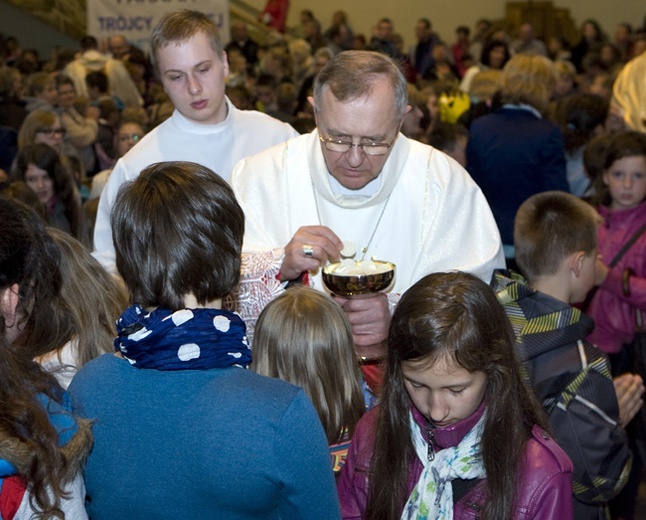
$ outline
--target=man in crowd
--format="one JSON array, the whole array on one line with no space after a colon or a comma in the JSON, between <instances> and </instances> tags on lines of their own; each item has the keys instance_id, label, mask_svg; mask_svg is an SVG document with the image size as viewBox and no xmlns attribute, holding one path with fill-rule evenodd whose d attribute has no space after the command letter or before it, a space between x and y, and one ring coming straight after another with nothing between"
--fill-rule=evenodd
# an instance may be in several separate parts
<instances>
[{"instance_id":1,"label":"man in crowd","mask_svg":"<svg viewBox=\"0 0 646 520\"><path fill-rule=\"evenodd\" d=\"M178 10L166 14L152 32L151 45L153 64L166 92L175 106L175 110L170 118L147 134L134 148L118 161L101 196L98 211L94 239L96 249L95 256L109 269L114 272L114 248L111 234L110 213L119 188L123 182L137 177L142 170L151 164L163 161L191 161L210 168L226 180L237 161L297 135L296 131L288 125L258 112L237 110L226 98L224 93L228 64L215 24L201 12L188 10Z\"/></svg>"},{"instance_id":2,"label":"man in crowd","mask_svg":"<svg viewBox=\"0 0 646 520\"><path fill-rule=\"evenodd\" d=\"M231 182L237 197L246 214L245 252L285 248L278 275L283 282L307 277L317 289L323 290L319 269L343 256L357 260L374 258L396 263L396 278L391 292L363 298L337 299L344 309L352 326L358 354L369 359L382 356L392 308L400 294L428 272L458 269L474 273L488 282L495 267L504 265L500 237L490 210L480 190L460 166L435 149L404 137L400 132L403 118L408 110L406 81L392 59L384 55L365 51L346 51L335 56L316 78L312 102L318 127L315 131L239 162L234 169Z\"/></svg>"},{"instance_id":3,"label":"man in crowd","mask_svg":"<svg viewBox=\"0 0 646 520\"><path fill-rule=\"evenodd\" d=\"M419 77L423 77L426 72L433 66L432 50L434 46L440 43L440 39L432 30L432 25L429 19L425 18L420 18L415 27L415 34L417 38L417 44L410 49L411 60Z\"/></svg>"},{"instance_id":4,"label":"man in crowd","mask_svg":"<svg viewBox=\"0 0 646 520\"><path fill-rule=\"evenodd\" d=\"M533 26L529 23L523 23L518 30L518 38L511 43L512 50L517 54L521 53L526 54L543 56L547 57L547 49L545 44L543 41L536 37Z\"/></svg>"}]
</instances>

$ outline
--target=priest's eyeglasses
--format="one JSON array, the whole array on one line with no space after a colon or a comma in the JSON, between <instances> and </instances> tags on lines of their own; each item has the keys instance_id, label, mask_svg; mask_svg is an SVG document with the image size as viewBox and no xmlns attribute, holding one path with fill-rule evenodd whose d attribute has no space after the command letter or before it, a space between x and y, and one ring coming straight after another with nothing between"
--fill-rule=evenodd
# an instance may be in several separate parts
<instances>
[{"instance_id":1,"label":"priest's eyeglasses","mask_svg":"<svg viewBox=\"0 0 646 520\"><path fill-rule=\"evenodd\" d=\"M319 135L319 139L324 145L327 150L338 153L345 153L349 151L354 147L360 148L366 155L375 156L385 155L393 145L394 140L390 143L358 143L356 144L348 141L330 138L325 138Z\"/></svg>"}]
</instances>

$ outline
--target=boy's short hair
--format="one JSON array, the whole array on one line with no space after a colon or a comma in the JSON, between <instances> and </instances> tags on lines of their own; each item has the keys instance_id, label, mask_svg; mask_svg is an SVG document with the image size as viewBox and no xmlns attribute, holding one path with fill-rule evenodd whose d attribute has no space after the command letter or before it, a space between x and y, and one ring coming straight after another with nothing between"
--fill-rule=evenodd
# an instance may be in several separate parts
<instances>
[{"instance_id":1,"label":"boy's short hair","mask_svg":"<svg viewBox=\"0 0 646 520\"><path fill-rule=\"evenodd\" d=\"M169 12L162 16L152 32L151 39L151 48L150 59L153 66L157 71L157 54L159 50L164 48L171 44L175 45L188 40L198 33L203 32L209 40L214 51L220 54L224 51L217 27L213 21L205 14L199 11L186 9L180 9Z\"/></svg>"},{"instance_id":2,"label":"boy's short hair","mask_svg":"<svg viewBox=\"0 0 646 520\"><path fill-rule=\"evenodd\" d=\"M597 246L597 228L601 218L592 206L575 196L565 192L549 191L533 195L520 206L515 219L514 235L515 259L524 276L531 282L538 278L556 274L565 258L572 253L583 251L587 254L595 250Z\"/></svg>"},{"instance_id":3,"label":"boy's short hair","mask_svg":"<svg viewBox=\"0 0 646 520\"><path fill-rule=\"evenodd\" d=\"M156 307L177 310L185 307L184 300L187 295L193 294L200 305L224 297L232 292L240 277L242 243L244 232L244 214L228 184L218 175L208 168L195 163L178 161L157 163L145 168L137 179L122 186L118 194L111 217L112 233L116 254L116 265L129 290L132 302L147 308Z\"/></svg>"},{"instance_id":4,"label":"boy's short hair","mask_svg":"<svg viewBox=\"0 0 646 520\"><path fill-rule=\"evenodd\" d=\"M453 124L445 122L439 122L433 126L433 131L428 135L429 144L440 151L454 151L457 144L460 138L468 140L469 136L468 130L461 124Z\"/></svg>"}]
</instances>

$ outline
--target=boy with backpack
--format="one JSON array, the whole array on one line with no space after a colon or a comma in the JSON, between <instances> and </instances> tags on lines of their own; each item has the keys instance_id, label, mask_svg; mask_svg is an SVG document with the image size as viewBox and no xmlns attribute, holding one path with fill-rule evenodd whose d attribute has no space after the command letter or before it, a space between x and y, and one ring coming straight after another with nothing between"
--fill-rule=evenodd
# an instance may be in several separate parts
<instances>
[{"instance_id":1,"label":"boy with backpack","mask_svg":"<svg viewBox=\"0 0 646 520\"><path fill-rule=\"evenodd\" d=\"M514 272L495 271L492 284L510 319L516 338L517 353L522 361L528 378L548 414L554 438L573 461L574 519L598 519L607 517L607 502L619 493L628 478L632 460L623 426L636 414L642 404L643 383L639 376L628 374L613 383L606 355L585 339L594 326L594 321L570 304L582 302L595 284L595 268L597 260L597 228L600 217L591 206L574 196L563 192L544 192L531 197L520 206L515 219L514 242L517 263L525 278Z\"/></svg>"}]
</instances>

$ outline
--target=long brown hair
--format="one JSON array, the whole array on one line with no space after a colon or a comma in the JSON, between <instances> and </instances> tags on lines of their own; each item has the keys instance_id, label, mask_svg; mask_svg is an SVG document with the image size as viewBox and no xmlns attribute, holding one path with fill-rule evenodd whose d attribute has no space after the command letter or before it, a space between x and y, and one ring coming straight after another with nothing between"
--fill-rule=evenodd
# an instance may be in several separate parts
<instances>
[{"instance_id":1,"label":"long brown hair","mask_svg":"<svg viewBox=\"0 0 646 520\"><path fill-rule=\"evenodd\" d=\"M326 295L307 287L293 287L267 305L258 319L254 335L252 368L258 373L270 377L278 378L303 387L318 413L330 444L340 441L346 428L351 436L357 423L365 410L360 383L359 370L350 326L340 306Z\"/></svg>"},{"instance_id":2,"label":"long brown hair","mask_svg":"<svg viewBox=\"0 0 646 520\"><path fill-rule=\"evenodd\" d=\"M459 366L471 372L484 372L488 379L487 395L489 400L482 438L482 455L487 477L488 496L481 518L488 520L512 518L518 470L518 464L534 424L547 425L542 410L523 381L513 347L513 336L507 316L491 288L473 275L459 272L429 274L418 282L403 295L392 318L381 407L370 474L369 497L365 519L398 520L407 499L409 467L415 456L410 431L409 410L412 405L404 384L400 365L402 361L452 359Z\"/></svg>"},{"instance_id":3,"label":"long brown hair","mask_svg":"<svg viewBox=\"0 0 646 520\"><path fill-rule=\"evenodd\" d=\"M114 352L113 341L116 335L115 321L128 305L128 297L125 288L117 283L116 279L109 274L76 239L57 229L49 228L48 231L61 252L60 272L62 281L61 290L57 300L55 312L41 329L40 336L23 347L30 357L34 358L52 351L60 350L66 343L73 339L77 339L77 369L101 354Z\"/></svg>"},{"instance_id":4,"label":"long brown hair","mask_svg":"<svg viewBox=\"0 0 646 520\"><path fill-rule=\"evenodd\" d=\"M36 398L36 394L43 394L58 402L62 399L61 390L53 378L46 374L30 359L20 354L14 346L8 345L6 316L4 307L0 315L0 411L0 431L6 436L16 439L32 452L32 461L27 468L18 468L29 484L31 499L42 513L37 516L65 518L60 508L67 463L59 444L58 434L50 422L48 415ZM22 337L30 335L34 320L46 320L50 308L47 303L53 301L58 291L58 250L47 234L42 220L33 210L14 200L0 197L0 291L10 290L16 284L19 290L17 311Z\"/></svg>"}]
</instances>

